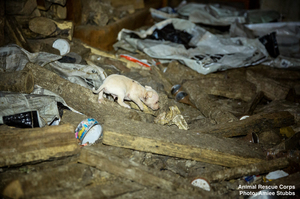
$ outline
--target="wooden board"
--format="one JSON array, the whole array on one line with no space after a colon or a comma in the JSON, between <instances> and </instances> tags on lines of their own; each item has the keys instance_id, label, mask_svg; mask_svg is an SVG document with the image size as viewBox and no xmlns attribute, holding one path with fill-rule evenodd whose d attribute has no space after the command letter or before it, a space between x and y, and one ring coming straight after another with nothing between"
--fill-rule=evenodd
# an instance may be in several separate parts
<instances>
[{"instance_id":1,"label":"wooden board","mask_svg":"<svg viewBox=\"0 0 300 199\"><path fill-rule=\"evenodd\" d=\"M202 129L196 131L194 132L201 133L205 133L221 137L232 137L237 136L246 135L253 132L256 133L261 133L261 132L269 130L278 128L285 127L292 125L295 123L294 116L289 113L290 112L284 111L279 111L281 112L269 113L265 113L257 114L243 120L236 121L234 122L226 123L211 127Z\"/></svg>"},{"instance_id":2,"label":"wooden board","mask_svg":"<svg viewBox=\"0 0 300 199\"><path fill-rule=\"evenodd\" d=\"M4 173L0 175L2 180L0 184L0 190L3 190L2 194L11 198L31 198L35 197L39 198L44 195L51 194L65 190L71 189L76 190L80 189L91 183L93 176L93 174L89 166L75 163L76 164L69 164L54 168L48 169L42 171L36 172L30 172L30 173L17 176L8 176ZM18 195L16 195L16 190L20 190L18 191Z\"/></svg>"},{"instance_id":3,"label":"wooden board","mask_svg":"<svg viewBox=\"0 0 300 199\"><path fill-rule=\"evenodd\" d=\"M127 148L171 156L187 159L190 159L230 167L245 165L252 163L260 162L265 156L263 152L253 146L248 146L243 143L242 145L234 140L223 138L217 138L217 137L201 133L194 133L165 126L129 120L124 118L121 122L113 119L106 121L103 127L104 131L103 143L109 145ZM130 122L131 125L124 125Z\"/></svg>"},{"instance_id":4,"label":"wooden board","mask_svg":"<svg viewBox=\"0 0 300 199\"><path fill-rule=\"evenodd\" d=\"M148 5L146 8L139 10L134 13L123 18L111 24L101 27L89 25L80 25L76 26L73 34L74 38L78 38L83 42L93 47L103 50L109 51L113 49L112 45L117 41L117 36L120 31L124 28L128 29L133 30L145 25L147 18L150 14ZM161 6L161 1L156 1L151 4L151 7L155 8Z\"/></svg>"},{"instance_id":5,"label":"wooden board","mask_svg":"<svg viewBox=\"0 0 300 199\"><path fill-rule=\"evenodd\" d=\"M105 120L106 118L117 117L121 118L125 117L133 119L145 121L149 120L153 120L151 115L138 111L122 107L118 104L114 102L108 100L104 103L99 104L97 99L99 95L93 94L92 90L73 83L42 67L36 64L28 63L25 67L31 68L34 78L35 84L36 84L57 94L61 96L69 106L82 113L97 120L101 125Z\"/></svg>"},{"instance_id":6,"label":"wooden board","mask_svg":"<svg viewBox=\"0 0 300 199\"><path fill-rule=\"evenodd\" d=\"M64 125L39 128L16 128L5 126L7 125L0 126L0 167L13 165L37 161L47 160L51 158L58 157L68 156L80 153L79 152L79 146L77 141L74 135L74 127L68 124Z\"/></svg>"},{"instance_id":7,"label":"wooden board","mask_svg":"<svg viewBox=\"0 0 300 199\"><path fill-rule=\"evenodd\" d=\"M103 147L99 148L93 147L85 147L81 152L78 162L89 165L101 170L106 171L113 174L117 176L123 177L136 182L147 187L152 188L160 188L169 191L175 191L181 193L192 194L196 194L199 196L207 196L208 194L192 186L187 180L176 175L171 173L167 174L161 171L146 167L146 166L135 163L128 160L119 158L113 155L113 153Z\"/></svg>"}]
</instances>

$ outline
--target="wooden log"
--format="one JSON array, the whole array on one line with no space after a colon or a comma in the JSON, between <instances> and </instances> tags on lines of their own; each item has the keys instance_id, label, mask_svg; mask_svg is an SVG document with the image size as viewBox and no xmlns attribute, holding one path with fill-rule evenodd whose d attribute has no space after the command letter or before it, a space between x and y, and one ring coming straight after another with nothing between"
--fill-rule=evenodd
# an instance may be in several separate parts
<instances>
[{"instance_id":1,"label":"wooden log","mask_svg":"<svg viewBox=\"0 0 300 199\"><path fill-rule=\"evenodd\" d=\"M239 120L234 116L234 115L227 111L225 111L221 109L210 99L209 95L202 91L196 83L195 85L193 81L187 81L182 85L185 90L186 90L190 97L190 101L200 110L205 117L210 118L216 121L218 124L231 122Z\"/></svg>"},{"instance_id":2,"label":"wooden log","mask_svg":"<svg viewBox=\"0 0 300 199\"><path fill-rule=\"evenodd\" d=\"M21 164L36 161L40 161L47 160L51 158L55 158L74 155L79 153L79 146L77 141L74 135L74 127L70 125L51 126L40 128L27 129L19 128L12 128L5 125L0 126L1 137L0 144L1 148L0 153L0 167Z\"/></svg>"},{"instance_id":3,"label":"wooden log","mask_svg":"<svg viewBox=\"0 0 300 199\"><path fill-rule=\"evenodd\" d=\"M153 121L153 117L140 111L137 111L122 107L116 103L108 101L107 99L105 103L99 104L97 99L99 95L93 94L92 90L88 89L76 84L62 78L56 74L36 64L29 63L25 66L32 69L33 74L35 83L36 84L57 94L61 96L66 102L70 106L76 110L84 114L97 120L101 125L107 118L116 117L120 119L124 117L136 120L149 121Z\"/></svg>"},{"instance_id":4,"label":"wooden log","mask_svg":"<svg viewBox=\"0 0 300 199\"><path fill-rule=\"evenodd\" d=\"M38 34L26 35L30 38L38 38L55 37L59 37L68 39L71 41L73 37L73 34L74 26L72 22L65 21L61 21L63 22L53 20L43 17L35 17L29 21L29 29L33 32Z\"/></svg>"},{"instance_id":5,"label":"wooden log","mask_svg":"<svg viewBox=\"0 0 300 199\"><path fill-rule=\"evenodd\" d=\"M62 20L66 19L67 15L67 7L56 4L52 4L48 10L46 11L40 11L42 16L48 18L58 20Z\"/></svg>"},{"instance_id":6,"label":"wooden log","mask_svg":"<svg viewBox=\"0 0 300 199\"><path fill-rule=\"evenodd\" d=\"M273 79L265 77L262 75L249 70L247 72L247 80L252 83L256 85L258 93L259 91L263 91L265 96L270 99L273 100L278 100L285 99L288 93L289 93L290 87L279 82Z\"/></svg>"},{"instance_id":7,"label":"wooden log","mask_svg":"<svg viewBox=\"0 0 300 199\"><path fill-rule=\"evenodd\" d=\"M28 69L24 69L24 70L12 72L6 72L0 73L1 82L0 83L0 90L3 91L10 91L15 92L26 93L28 94L32 92L34 87L34 80L33 76L32 71Z\"/></svg>"},{"instance_id":8,"label":"wooden log","mask_svg":"<svg viewBox=\"0 0 300 199\"><path fill-rule=\"evenodd\" d=\"M87 147L82 149L78 162L89 165L97 168L103 171L106 171L113 174L117 176L123 177L134 181L142 185L153 188L158 187L170 191L175 191L183 193L192 193L195 189L184 179L176 176L171 174L167 175L160 171L155 170L132 162L128 160L121 159L115 156L108 150L100 150L96 148L92 147ZM196 191L197 194L205 196L206 195L204 192Z\"/></svg>"},{"instance_id":9,"label":"wooden log","mask_svg":"<svg viewBox=\"0 0 300 199\"><path fill-rule=\"evenodd\" d=\"M253 145L241 145L234 140L222 138L218 138L207 134L190 132L156 124L147 123L135 121L130 121L126 119L122 119L122 124L114 119L111 119L106 121L103 127L104 130L103 143L109 145L126 148L172 156L187 159L195 160L230 167L244 165L259 162L266 157L260 149L256 149ZM124 125L130 122L131 125Z\"/></svg>"},{"instance_id":10,"label":"wooden log","mask_svg":"<svg viewBox=\"0 0 300 199\"><path fill-rule=\"evenodd\" d=\"M68 189L76 190L81 189L92 181L92 173L90 169L87 165L77 164L70 164L62 166L55 168L53 168L38 172L34 172L14 178L8 178L3 180L10 182L3 186L2 188L3 191L1 193L5 196L13 198L30 198L35 197L39 198L40 196L54 193ZM14 196L15 190L19 190L18 195L19 197Z\"/></svg>"},{"instance_id":11,"label":"wooden log","mask_svg":"<svg viewBox=\"0 0 300 199\"><path fill-rule=\"evenodd\" d=\"M237 99L242 100L248 102L252 99L255 94L255 86L251 83L244 80L238 79L227 79L223 78L223 79L215 77L206 77L208 78L204 78L193 80L191 80L192 84L198 85L197 86L197 88L202 91L212 95L221 96L233 99ZM187 83L185 83L185 86L187 86Z\"/></svg>"},{"instance_id":12,"label":"wooden log","mask_svg":"<svg viewBox=\"0 0 300 199\"><path fill-rule=\"evenodd\" d=\"M295 123L294 116L289 113L290 112L284 111L280 111L282 112L268 113L264 113L253 115L246 119L234 122L221 124L219 125L210 127L195 131L196 132L201 133L205 133L221 137L230 137L246 135L253 132L258 134L264 131L267 131L273 129L289 126L294 124Z\"/></svg>"},{"instance_id":13,"label":"wooden log","mask_svg":"<svg viewBox=\"0 0 300 199\"><path fill-rule=\"evenodd\" d=\"M299 71L287 68L274 68L269 66L261 65L257 65L246 70L249 70L255 73L255 74L257 73L265 77L274 79L279 81L280 80L291 80L295 82L300 79L300 73Z\"/></svg>"},{"instance_id":14,"label":"wooden log","mask_svg":"<svg viewBox=\"0 0 300 199\"><path fill-rule=\"evenodd\" d=\"M258 163L251 164L232 168L206 173L204 175L198 176L205 179L209 181L210 183L213 182L228 180L237 178L245 176L254 175L264 174L275 170L282 169L288 166L289 164L287 158L281 158L277 159L268 161L262 161Z\"/></svg>"}]
</instances>

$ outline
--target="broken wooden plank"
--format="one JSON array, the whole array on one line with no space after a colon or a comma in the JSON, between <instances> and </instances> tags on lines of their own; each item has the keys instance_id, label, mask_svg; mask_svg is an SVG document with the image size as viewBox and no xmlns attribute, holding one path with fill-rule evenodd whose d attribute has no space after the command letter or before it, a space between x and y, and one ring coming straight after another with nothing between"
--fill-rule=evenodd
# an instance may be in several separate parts
<instances>
[{"instance_id":1,"label":"broken wooden plank","mask_svg":"<svg viewBox=\"0 0 300 199\"><path fill-rule=\"evenodd\" d=\"M148 121L153 121L152 116L144 113L140 111L137 111L122 107L116 103L106 100L106 102L99 104L97 99L99 95L93 94L92 90L83 87L79 85L62 78L56 74L36 64L28 63L25 67L31 68L33 73L35 84L36 84L57 94L61 96L66 102L70 106L76 110L84 114L97 120L101 125L105 120L106 118L115 117L125 117L137 120Z\"/></svg>"},{"instance_id":2,"label":"broken wooden plank","mask_svg":"<svg viewBox=\"0 0 300 199\"><path fill-rule=\"evenodd\" d=\"M255 86L251 83L244 80L238 79L227 79L223 78L223 79L216 77L208 77L204 78L192 80L191 79L192 84L197 85L198 89L202 91L212 95L221 96L233 99L239 99L248 102L252 99L255 94L256 90ZM187 87L187 83L185 83L185 87Z\"/></svg>"},{"instance_id":3,"label":"broken wooden plank","mask_svg":"<svg viewBox=\"0 0 300 199\"><path fill-rule=\"evenodd\" d=\"M29 45L28 44L26 37L25 37L21 28L19 24L16 20L14 16L6 16L5 31L6 35L16 44L25 49L29 51L31 51L31 49Z\"/></svg>"},{"instance_id":4,"label":"broken wooden plank","mask_svg":"<svg viewBox=\"0 0 300 199\"><path fill-rule=\"evenodd\" d=\"M252 98L247 109L245 112L245 115L252 115L257 106L264 96L264 93L262 91L258 92L254 97L253 95L253 100Z\"/></svg>"},{"instance_id":5,"label":"broken wooden plank","mask_svg":"<svg viewBox=\"0 0 300 199\"><path fill-rule=\"evenodd\" d=\"M259 149L255 148L255 146L248 146L244 144L242 146L234 140L222 138L218 138L207 134L193 132L189 132L165 126L154 124L134 121L130 121L124 118L122 122L112 119L106 121L103 127L104 131L103 142L104 144L127 148L171 156L187 159L190 159L230 167L245 165L258 162L265 158L265 154ZM131 125L123 125L130 122Z\"/></svg>"},{"instance_id":6,"label":"broken wooden plank","mask_svg":"<svg viewBox=\"0 0 300 199\"><path fill-rule=\"evenodd\" d=\"M294 124L295 123L294 116L289 113L290 112L284 111L279 111L281 112L269 113L264 113L253 115L243 120L238 121L229 123L221 124L216 126L210 127L195 131L196 132L201 133L205 133L217 136L224 137L232 137L237 136L246 135L253 132L258 133L276 128L279 128L289 126Z\"/></svg>"},{"instance_id":7,"label":"broken wooden plank","mask_svg":"<svg viewBox=\"0 0 300 199\"><path fill-rule=\"evenodd\" d=\"M231 113L227 111L225 111L221 109L212 101L207 93L203 92L199 86L192 81L187 81L182 85L185 90L186 90L190 97L190 101L208 118L215 120L218 124L231 122L235 121L239 120Z\"/></svg>"},{"instance_id":8,"label":"broken wooden plank","mask_svg":"<svg viewBox=\"0 0 300 199\"><path fill-rule=\"evenodd\" d=\"M206 196L205 192L200 192L189 184L184 178L180 178L171 175L167 175L163 172L148 168L142 165L137 164L132 162L128 160L121 159L115 156L108 150L103 149L103 146L100 150L94 147L86 147L82 149L78 162L89 165L97 168L103 171L106 171L113 174L117 176L123 177L134 181L142 185L153 188L158 187L170 191L177 191L183 193L192 193L194 192L200 195Z\"/></svg>"},{"instance_id":9,"label":"broken wooden plank","mask_svg":"<svg viewBox=\"0 0 300 199\"><path fill-rule=\"evenodd\" d=\"M87 185L91 183L93 176L91 170L87 165L77 164L70 164L37 172L32 172L28 174L19 176L13 178L9 176L2 176L2 180L9 183L6 184L2 182L1 185L2 194L8 197L15 198L30 198L35 197L39 198L40 196L54 193L68 189L76 190L81 189ZM16 196L16 190L19 190Z\"/></svg>"},{"instance_id":10,"label":"broken wooden plank","mask_svg":"<svg viewBox=\"0 0 300 199\"><path fill-rule=\"evenodd\" d=\"M270 99L273 100L278 100L285 99L288 93L289 93L290 87L279 82L275 80L264 76L258 73L256 73L250 70L247 70L247 80L252 83L256 85L258 93L259 91L263 91L265 96Z\"/></svg>"},{"instance_id":11,"label":"broken wooden plank","mask_svg":"<svg viewBox=\"0 0 300 199\"><path fill-rule=\"evenodd\" d=\"M0 167L8 166L36 161L47 160L51 158L75 155L79 153L79 146L77 141L74 135L74 127L68 124L64 125L56 126L51 126L40 128L15 128L9 127L5 125L0 126L0 136L1 134L0 144L1 148L0 153Z\"/></svg>"},{"instance_id":12,"label":"broken wooden plank","mask_svg":"<svg viewBox=\"0 0 300 199\"><path fill-rule=\"evenodd\" d=\"M238 167L231 168L212 172L210 173L205 173L204 175L198 176L205 179L209 181L209 182L213 182L227 180L233 179L245 176L254 175L264 174L269 172L287 167L289 164L289 162L287 158L278 158L280 159L276 159L268 161L262 161L258 163L251 164Z\"/></svg>"},{"instance_id":13,"label":"broken wooden plank","mask_svg":"<svg viewBox=\"0 0 300 199\"><path fill-rule=\"evenodd\" d=\"M31 70L27 68L28 69L20 70L22 71L8 72L4 72L0 73L0 77L2 81L0 83L0 90L3 91L9 91L13 92L26 93L28 94L32 92L34 87L34 80L33 75Z\"/></svg>"}]
</instances>

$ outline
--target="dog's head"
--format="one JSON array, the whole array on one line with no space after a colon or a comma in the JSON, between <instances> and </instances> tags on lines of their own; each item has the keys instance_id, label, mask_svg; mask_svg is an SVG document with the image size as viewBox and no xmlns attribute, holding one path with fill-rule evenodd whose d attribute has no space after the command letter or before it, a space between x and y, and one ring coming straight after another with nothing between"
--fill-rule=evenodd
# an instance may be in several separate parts
<instances>
[{"instance_id":1,"label":"dog's head","mask_svg":"<svg viewBox=\"0 0 300 199\"><path fill-rule=\"evenodd\" d=\"M158 105L159 100L159 96L156 91L149 86L145 86L146 90L146 92L144 98L144 103L153 110L155 110L159 109L159 103Z\"/></svg>"}]
</instances>

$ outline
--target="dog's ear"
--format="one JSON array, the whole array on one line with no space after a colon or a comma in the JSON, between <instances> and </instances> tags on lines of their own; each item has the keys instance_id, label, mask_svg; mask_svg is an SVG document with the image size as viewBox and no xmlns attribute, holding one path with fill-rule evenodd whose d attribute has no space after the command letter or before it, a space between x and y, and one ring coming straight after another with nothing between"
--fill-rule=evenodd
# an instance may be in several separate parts
<instances>
[{"instance_id":1,"label":"dog's ear","mask_svg":"<svg viewBox=\"0 0 300 199\"><path fill-rule=\"evenodd\" d=\"M149 86L145 86L146 90L153 89Z\"/></svg>"},{"instance_id":2,"label":"dog's ear","mask_svg":"<svg viewBox=\"0 0 300 199\"><path fill-rule=\"evenodd\" d=\"M145 100L147 100L147 99L152 97L153 93L152 91L147 91L145 96Z\"/></svg>"}]
</instances>

